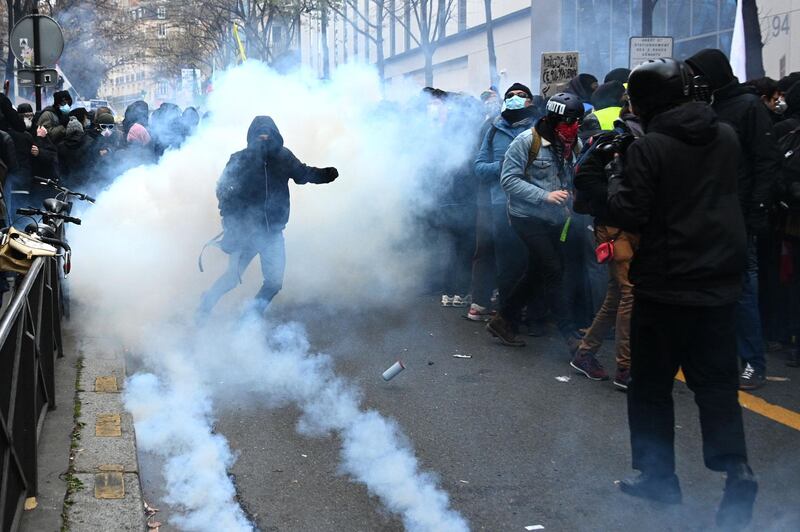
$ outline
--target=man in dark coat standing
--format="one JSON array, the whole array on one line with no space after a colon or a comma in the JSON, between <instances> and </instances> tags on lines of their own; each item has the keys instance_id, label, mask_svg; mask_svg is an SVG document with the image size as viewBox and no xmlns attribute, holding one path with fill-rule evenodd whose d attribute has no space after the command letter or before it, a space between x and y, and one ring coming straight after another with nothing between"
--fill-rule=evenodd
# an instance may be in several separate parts
<instances>
[{"instance_id":1,"label":"man in dark coat standing","mask_svg":"<svg viewBox=\"0 0 800 532\"><path fill-rule=\"evenodd\" d=\"M716 112L720 120L732 126L737 134L740 146L737 172L739 196L748 236L747 270L743 277L742 294L736 309L736 327L737 349L744 366L740 379L740 389L749 390L762 386L766 381L766 361L759 306L757 237L768 229L768 214L772 191L780 172L781 158L776 144L769 112L753 89L740 83L734 75L726 56L719 49L704 49L687 60L694 74L702 79L711 100L712 109Z\"/></svg>"},{"instance_id":2,"label":"man in dark coat standing","mask_svg":"<svg viewBox=\"0 0 800 532\"><path fill-rule=\"evenodd\" d=\"M301 185L308 183L322 184L331 182L338 177L338 172L334 167L318 168L303 165L283 143L283 138L271 117L258 115L252 122L247 133L248 147L232 155L217 185L217 195L224 233L219 246L229 255L229 267L204 295L197 312L199 319L208 315L221 297L240 283L240 277L255 256L259 254L264 282L252 305L253 310L262 313L282 287L285 265L285 255L283 231L289 219L290 199L288 183L290 179Z\"/></svg>"},{"instance_id":3,"label":"man in dark coat standing","mask_svg":"<svg viewBox=\"0 0 800 532\"><path fill-rule=\"evenodd\" d=\"M705 103L691 101L692 74L685 64L673 59L659 59L641 65L631 73L628 89L632 110L641 118L646 133L628 148L623 169L612 163L608 211L625 229L640 233L640 242L629 273L634 287L634 305L631 320L631 377L627 396L633 467L642 474L619 484L624 493L672 504L681 502L681 490L675 473L673 383L680 368L699 408L705 466L727 474L724 496L717 513L717 523L724 529L743 527L750 521L757 488L754 474L748 465L741 409L738 400L738 371L735 344L735 308L741 292L741 277L745 269L746 233L737 193L737 160L730 155L740 150L735 130L721 121Z\"/></svg>"}]
</instances>

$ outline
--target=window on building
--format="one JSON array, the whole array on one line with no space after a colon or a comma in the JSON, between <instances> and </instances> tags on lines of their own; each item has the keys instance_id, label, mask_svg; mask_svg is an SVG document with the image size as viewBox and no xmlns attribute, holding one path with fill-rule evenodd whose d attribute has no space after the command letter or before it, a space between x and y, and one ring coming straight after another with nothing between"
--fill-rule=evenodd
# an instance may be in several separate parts
<instances>
[{"instance_id":1,"label":"window on building","mask_svg":"<svg viewBox=\"0 0 800 532\"><path fill-rule=\"evenodd\" d=\"M159 81L157 85L157 87L156 92L158 96L163 97L167 95L169 91L169 86L167 82L165 81Z\"/></svg>"},{"instance_id":2,"label":"window on building","mask_svg":"<svg viewBox=\"0 0 800 532\"><path fill-rule=\"evenodd\" d=\"M157 18L160 19L166 19L166 16L167 10L165 6L159 6L157 9Z\"/></svg>"},{"instance_id":3,"label":"window on building","mask_svg":"<svg viewBox=\"0 0 800 532\"><path fill-rule=\"evenodd\" d=\"M159 39L162 39L166 37L167 33L167 25L164 23L159 23L157 27L157 35Z\"/></svg>"},{"instance_id":4,"label":"window on building","mask_svg":"<svg viewBox=\"0 0 800 532\"><path fill-rule=\"evenodd\" d=\"M467 0L458 0L458 32L466 30L467 26Z\"/></svg>"}]
</instances>

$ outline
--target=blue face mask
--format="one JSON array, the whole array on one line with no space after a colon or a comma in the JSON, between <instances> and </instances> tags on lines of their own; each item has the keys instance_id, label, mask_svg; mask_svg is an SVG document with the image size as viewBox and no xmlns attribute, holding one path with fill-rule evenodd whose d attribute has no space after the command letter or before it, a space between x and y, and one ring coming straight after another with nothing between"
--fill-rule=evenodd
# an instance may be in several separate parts
<instances>
[{"instance_id":1,"label":"blue face mask","mask_svg":"<svg viewBox=\"0 0 800 532\"><path fill-rule=\"evenodd\" d=\"M70 112L71 108L71 106L70 105L65 103L59 107L59 109L63 114L67 114Z\"/></svg>"},{"instance_id":2,"label":"blue face mask","mask_svg":"<svg viewBox=\"0 0 800 532\"><path fill-rule=\"evenodd\" d=\"M525 104L526 100L518 95L515 95L506 99L503 104L503 110L516 110L525 108Z\"/></svg>"}]
</instances>

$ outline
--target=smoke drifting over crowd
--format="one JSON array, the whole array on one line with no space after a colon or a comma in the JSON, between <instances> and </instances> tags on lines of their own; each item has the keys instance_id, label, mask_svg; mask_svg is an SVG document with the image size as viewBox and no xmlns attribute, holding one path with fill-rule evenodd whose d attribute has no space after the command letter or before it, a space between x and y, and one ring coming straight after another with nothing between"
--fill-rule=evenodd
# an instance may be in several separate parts
<instances>
[{"instance_id":1,"label":"smoke drifting over crowd","mask_svg":"<svg viewBox=\"0 0 800 532\"><path fill-rule=\"evenodd\" d=\"M428 168L440 175L462 162L476 141L468 135L443 135L432 123L426 105L397 107L381 102L382 91L374 72L365 67L340 68L329 84L299 74L282 78L259 63L246 63L218 79L207 106L212 115L179 151L167 151L158 165L131 169L98 197L97 205L83 213L84 227L72 237L75 259L70 292L81 310L74 322L93 331L99 330L141 357L146 371L129 378L125 403L134 416L140 449L163 456L168 500L183 512L173 523L185 530L201 530L213 521L223 530L247 530L253 527L234 500L235 490L225 471L236 458L223 436L212 431L215 407L230 398L231 391L259 399L265 408L294 403L302 413L297 430L310 437L337 434L342 443L341 471L365 485L389 510L399 515L408 530L462 531L468 528L464 519L450 508L448 498L432 474L422 471L399 427L376 412L361 410L358 388L335 375L333 359L314 353L301 324L284 323L272 312L267 319L241 314L242 301L255 293L260 277L254 265L243 278L243 285L224 298L208 325L198 328L191 319L201 294L224 268L225 256L213 247L205 255L206 273L198 273L197 256L203 244L220 230L214 186L231 153L244 147L246 128L255 114L273 116L289 148L309 165L338 167L341 178L323 190L312 186L292 188L292 214L287 230L287 276L276 303L324 302L362 311L414 294L419 280L409 272L417 271L429 258L407 242L415 210L430 206L434 200ZM409 100L418 94L399 94Z\"/></svg>"}]
</instances>

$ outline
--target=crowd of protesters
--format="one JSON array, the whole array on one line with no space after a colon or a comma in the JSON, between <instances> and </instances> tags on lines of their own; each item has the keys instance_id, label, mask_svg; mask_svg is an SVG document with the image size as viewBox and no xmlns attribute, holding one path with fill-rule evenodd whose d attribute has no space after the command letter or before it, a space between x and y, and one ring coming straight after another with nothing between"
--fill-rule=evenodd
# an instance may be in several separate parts
<instances>
[{"instance_id":1,"label":"crowd of protesters","mask_svg":"<svg viewBox=\"0 0 800 532\"><path fill-rule=\"evenodd\" d=\"M35 178L53 179L70 189L93 193L103 189L125 170L141 164L155 162L167 149L179 147L194 131L200 122L200 116L195 108L189 107L182 111L176 105L165 103L151 113L147 103L143 101L134 102L125 111L124 119L120 120L108 106L91 110L73 106L73 99L69 91L57 91L52 96L52 103L36 114L30 104L24 103L15 108L5 95L0 95L0 177L3 193L4 217L11 224L15 219L14 210L19 207L41 207L41 201L53 193Z\"/></svg>"},{"instance_id":2,"label":"crowd of protesters","mask_svg":"<svg viewBox=\"0 0 800 532\"><path fill-rule=\"evenodd\" d=\"M748 464L738 391L757 389L766 383L767 351L784 351L787 366L800 366L797 338L800 333L800 72L776 81L769 78L740 82L722 51L706 48L684 61L664 59L647 62L632 71L620 67L608 73L602 83L591 74L580 74L547 99L536 96L525 84L514 83L502 93L493 88L481 95L485 115L472 168L471 228L450 233L451 238L474 242L471 262L463 257L464 242L452 242L449 251L458 261L448 270L452 279L471 271L471 284L441 284L442 305L466 308L466 318L480 322L505 346L524 347L521 335L542 336L552 323L566 345L565 358L576 372L598 381L610 379L597 354L603 342L614 338L614 386L627 393L633 467L642 474L619 484L625 493L672 504L681 502L680 484L675 472L672 384L680 369L699 406L705 466L728 475L717 518L720 527L738 530L750 520L758 484Z\"/></svg>"},{"instance_id":3,"label":"crowd of protesters","mask_svg":"<svg viewBox=\"0 0 800 532\"><path fill-rule=\"evenodd\" d=\"M501 93L494 87L481 95L483 121L473 163L442 195L440 202L460 207L435 220L444 238L433 241L444 256L432 275L443 306L465 307L467 319L488 323L488 331L505 345L523 347L522 335L543 336L552 323L565 342L573 369L593 380L611 379L597 355L604 340L614 338L615 370L612 383L624 392L630 378L630 323L635 291L630 272L641 237L608 208L608 165L646 132L640 114L632 111L627 87L630 70L618 67L607 74L602 82L589 74L580 74L545 101L522 83L514 83ZM800 365L800 218L797 213L800 208L800 150L800 73L793 73L778 81L767 78L739 83L722 51L705 49L686 61L692 99L711 108L718 120L732 126L737 136L737 186L747 243L747 263L741 277L735 315L736 351L741 361L740 388L748 391L766 384L766 352L783 351L788 365ZM444 106L464 107L448 100L464 96L426 88L432 100ZM613 256L600 263L596 255L613 247ZM695 251L696 262L704 259Z\"/></svg>"}]
</instances>

